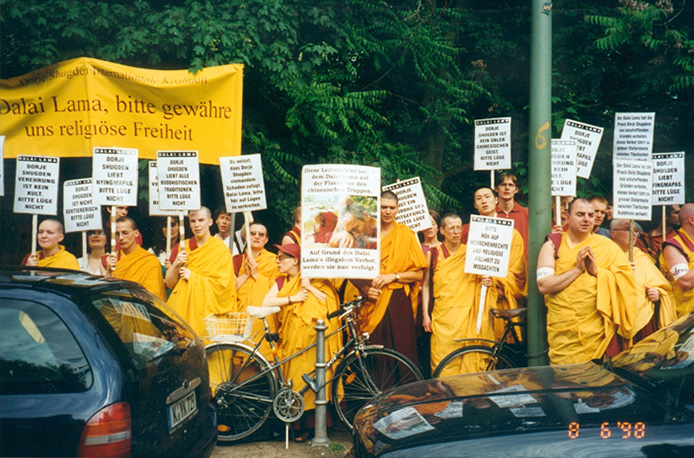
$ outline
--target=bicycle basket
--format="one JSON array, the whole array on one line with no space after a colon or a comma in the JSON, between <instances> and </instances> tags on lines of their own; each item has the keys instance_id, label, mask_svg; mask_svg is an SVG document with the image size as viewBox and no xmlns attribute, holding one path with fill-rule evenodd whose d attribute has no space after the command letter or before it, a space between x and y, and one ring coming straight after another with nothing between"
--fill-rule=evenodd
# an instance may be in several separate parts
<instances>
[{"instance_id":1,"label":"bicycle basket","mask_svg":"<svg viewBox=\"0 0 694 458\"><path fill-rule=\"evenodd\" d=\"M211 314L204 318L205 323L209 340L215 342L238 342L248 338L251 332L253 323L253 318L246 313L238 312L234 312L220 315Z\"/></svg>"}]
</instances>

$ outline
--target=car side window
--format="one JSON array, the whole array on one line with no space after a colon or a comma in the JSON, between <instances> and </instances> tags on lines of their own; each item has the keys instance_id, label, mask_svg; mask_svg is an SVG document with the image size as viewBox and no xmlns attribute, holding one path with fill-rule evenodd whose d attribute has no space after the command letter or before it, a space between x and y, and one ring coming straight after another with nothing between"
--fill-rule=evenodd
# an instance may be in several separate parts
<instances>
[{"instance_id":1,"label":"car side window","mask_svg":"<svg viewBox=\"0 0 694 458\"><path fill-rule=\"evenodd\" d=\"M83 352L72 333L56 313L44 305L35 302L16 299L3 299L0 303L0 321L2 328L0 335L0 391L4 394L28 394L69 393L86 391L92 384L93 376L91 368Z\"/></svg>"},{"instance_id":2,"label":"car side window","mask_svg":"<svg viewBox=\"0 0 694 458\"><path fill-rule=\"evenodd\" d=\"M175 357L183 355L190 348L195 347L196 343L195 336L187 326L178 321L174 314L167 311L164 303L159 304L133 295L126 291L109 291L92 298L92 304L98 310L118 336L126 348L135 367L141 370L145 369L148 364L157 363L165 357Z\"/></svg>"}]
</instances>

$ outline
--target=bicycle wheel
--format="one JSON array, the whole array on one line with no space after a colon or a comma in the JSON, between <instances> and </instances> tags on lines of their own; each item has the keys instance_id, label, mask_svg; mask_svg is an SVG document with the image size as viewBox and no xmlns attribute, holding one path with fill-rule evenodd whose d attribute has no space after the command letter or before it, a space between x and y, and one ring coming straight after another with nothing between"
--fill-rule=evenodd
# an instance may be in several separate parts
<instances>
[{"instance_id":1,"label":"bicycle wheel","mask_svg":"<svg viewBox=\"0 0 694 458\"><path fill-rule=\"evenodd\" d=\"M386 348L371 348L367 347L358 355L353 352L343 359L336 369L335 376L332 382L332 401L339 418L348 429L353 430L353 420L356 413L360 408L375 396L391 388L423 379L420 371L412 362L403 355L393 350Z\"/></svg>"},{"instance_id":2,"label":"bicycle wheel","mask_svg":"<svg viewBox=\"0 0 694 458\"><path fill-rule=\"evenodd\" d=\"M208 367L213 398L212 401L217 410L218 424L218 440L223 441L235 441L248 436L260 428L267 418L271 410L277 382L267 363L246 347L231 343L210 345L206 349Z\"/></svg>"},{"instance_id":3,"label":"bicycle wheel","mask_svg":"<svg viewBox=\"0 0 694 458\"><path fill-rule=\"evenodd\" d=\"M481 345L474 345L459 348L448 354L438 365L432 374L432 378L440 377L446 368L448 373L443 375L451 375L461 373L465 373L465 367L480 367L484 370L490 370L512 368L517 366L512 359L506 356L502 352L495 357L493 354L493 347Z\"/></svg>"}]
</instances>

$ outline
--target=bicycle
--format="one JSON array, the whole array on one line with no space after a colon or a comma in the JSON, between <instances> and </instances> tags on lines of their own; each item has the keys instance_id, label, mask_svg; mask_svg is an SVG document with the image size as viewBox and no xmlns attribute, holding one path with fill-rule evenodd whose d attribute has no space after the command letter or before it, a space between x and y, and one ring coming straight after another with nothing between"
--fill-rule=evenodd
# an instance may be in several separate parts
<instances>
[{"instance_id":1,"label":"bicycle","mask_svg":"<svg viewBox=\"0 0 694 458\"><path fill-rule=\"evenodd\" d=\"M461 359L467 355L477 354L488 361L485 371L523 366L524 350L515 327L524 327L524 318L527 308L519 308L510 310L496 309L491 309L490 313L495 317L506 321L503 334L499 341L477 338L455 339L456 343L479 342L484 342L479 344L464 346L453 351L444 357L434 370L432 378L438 377L448 365L452 365L457 367L461 366ZM508 343L509 336L513 339L513 343ZM511 321L520 317L521 321Z\"/></svg>"},{"instance_id":2,"label":"bicycle","mask_svg":"<svg viewBox=\"0 0 694 458\"><path fill-rule=\"evenodd\" d=\"M228 336L232 341L222 338L218 342L205 346L209 365L218 365L209 369L219 369L220 381L210 379L210 385L213 391L213 402L217 408L219 441L236 441L251 435L264 424L272 410L277 418L288 424L299 419L303 413L303 394L309 389L317 392L331 383L332 402L340 420L349 430L353 430L352 421L358 409L378 394L393 387L423 379L421 372L407 357L382 345L368 345L368 333L358 335L356 323L357 312L364 299L360 298L353 301L342 304L340 308L327 316L328 320L338 317L345 322L339 328L326 336L326 340L338 333L347 332L348 340L339 351L326 362L326 368L331 367L339 360L333 376L321 386L317 385L313 377L314 371L302 376L307 385L297 393L286 381L280 366L317 345L314 343L279 361L275 348L275 342L279 340L278 334L270 331L266 317L279 311L280 307L247 307L249 316L263 320L265 336L252 346L241 342L249 336ZM272 349L274 362L269 362L258 350L263 340L269 342Z\"/></svg>"}]
</instances>

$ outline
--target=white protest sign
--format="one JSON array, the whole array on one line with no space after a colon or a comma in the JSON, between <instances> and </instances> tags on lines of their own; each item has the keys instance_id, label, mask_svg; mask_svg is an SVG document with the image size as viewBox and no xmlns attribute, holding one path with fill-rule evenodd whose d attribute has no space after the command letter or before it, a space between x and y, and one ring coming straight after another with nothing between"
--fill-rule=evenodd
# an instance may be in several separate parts
<instances>
[{"instance_id":1,"label":"white protest sign","mask_svg":"<svg viewBox=\"0 0 694 458\"><path fill-rule=\"evenodd\" d=\"M398 198L398 211L395 219L399 223L406 225L411 229L416 232L431 228L431 219L428 212L428 208L419 176L411 179L394 183L383 187L382 191L392 191Z\"/></svg>"},{"instance_id":2,"label":"white protest sign","mask_svg":"<svg viewBox=\"0 0 694 458\"><path fill-rule=\"evenodd\" d=\"M615 113L614 137L613 146L613 161L624 160L635 160L650 161L653 145L654 125L655 113Z\"/></svg>"},{"instance_id":3,"label":"white protest sign","mask_svg":"<svg viewBox=\"0 0 694 458\"><path fill-rule=\"evenodd\" d=\"M57 211L59 180L59 158L47 156L18 156L16 170L14 213L25 213L37 215L57 215Z\"/></svg>"},{"instance_id":4,"label":"white protest sign","mask_svg":"<svg viewBox=\"0 0 694 458\"><path fill-rule=\"evenodd\" d=\"M0 196L4 196L4 148L5 136L3 135L4 136L0 136Z\"/></svg>"},{"instance_id":5,"label":"white protest sign","mask_svg":"<svg viewBox=\"0 0 694 458\"><path fill-rule=\"evenodd\" d=\"M201 202L198 151L157 151L157 168L159 195L159 210L176 210L180 212L187 210L197 210L201 208Z\"/></svg>"},{"instance_id":6,"label":"white protest sign","mask_svg":"<svg viewBox=\"0 0 694 458\"><path fill-rule=\"evenodd\" d=\"M674 152L672 153L654 153L652 156L653 174L652 195L652 205L683 205L685 202L685 193L684 189L685 181L685 152Z\"/></svg>"},{"instance_id":7,"label":"white protest sign","mask_svg":"<svg viewBox=\"0 0 694 458\"><path fill-rule=\"evenodd\" d=\"M162 210L159 206L159 190L157 166L157 161L149 161L148 171L149 193L149 216L176 216L181 212L174 210Z\"/></svg>"},{"instance_id":8,"label":"white protest sign","mask_svg":"<svg viewBox=\"0 0 694 458\"><path fill-rule=\"evenodd\" d=\"M652 162L636 161L628 161L622 160L614 162L613 194L614 198L613 218L618 218L640 220L651 220L652 199L651 195L652 185Z\"/></svg>"},{"instance_id":9,"label":"white protest sign","mask_svg":"<svg viewBox=\"0 0 694 458\"><path fill-rule=\"evenodd\" d=\"M102 229L102 226L100 206L93 203L93 185L91 177L83 179L68 180L63 183L63 206L64 226L66 234L67 233Z\"/></svg>"},{"instance_id":10,"label":"white protest sign","mask_svg":"<svg viewBox=\"0 0 694 458\"><path fill-rule=\"evenodd\" d=\"M229 213L262 210L267 208L261 158L260 154L247 155L219 158L222 181L222 185L224 192L226 209Z\"/></svg>"},{"instance_id":11,"label":"white protest sign","mask_svg":"<svg viewBox=\"0 0 694 458\"><path fill-rule=\"evenodd\" d=\"M507 276L513 233L513 220L502 218L489 217L477 215L472 215L470 224L464 273L502 277Z\"/></svg>"},{"instance_id":12,"label":"white protest sign","mask_svg":"<svg viewBox=\"0 0 694 458\"><path fill-rule=\"evenodd\" d=\"M301 275L310 278L346 278L369 279L375 278L379 274L380 264L380 168L352 165L321 164L304 166L302 170L302 226Z\"/></svg>"},{"instance_id":13,"label":"white protest sign","mask_svg":"<svg viewBox=\"0 0 694 458\"><path fill-rule=\"evenodd\" d=\"M590 177L595 158L600 144L604 128L583 123L568 119L566 119L564 125L561 136L561 140L572 140L576 141L576 176L586 179Z\"/></svg>"},{"instance_id":14,"label":"white protest sign","mask_svg":"<svg viewBox=\"0 0 694 458\"><path fill-rule=\"evenodd\" d=\"M92 174L94 195L93 200L96 205L117 206L137 206L138 168L138 150L125 148L111 148L95 147L93 151Z\"/></svg>"},{"instance_id":15,"label":"white protest sign","mask_svg":"<svg viewBox=\"0 0 694 458\"><path fill-rule=\"evenodd\" d=\"M551 196L576 196L576 154L577 150L575 141L571 140L551 139Z\"/></svg>"},{"instance_id":16,"label":"white protest sign","mask_svg":"<svg viewBox=\"0 0 694 458\"><path fill-rule=\"evenodd\" d=\"M475 120L475 133L474 170L486 170L511 169L511 117L504 118L495 118L491 119Z\"/></svg>"}]
</instances>

